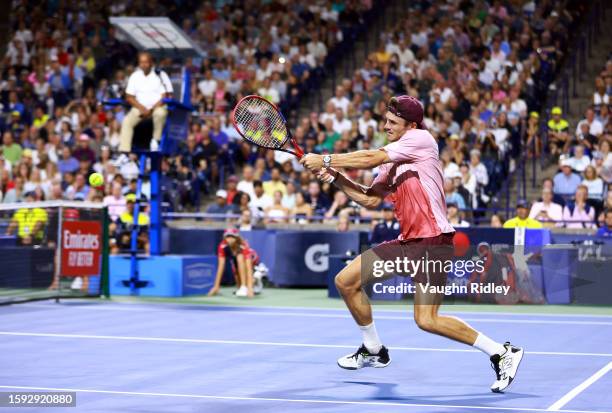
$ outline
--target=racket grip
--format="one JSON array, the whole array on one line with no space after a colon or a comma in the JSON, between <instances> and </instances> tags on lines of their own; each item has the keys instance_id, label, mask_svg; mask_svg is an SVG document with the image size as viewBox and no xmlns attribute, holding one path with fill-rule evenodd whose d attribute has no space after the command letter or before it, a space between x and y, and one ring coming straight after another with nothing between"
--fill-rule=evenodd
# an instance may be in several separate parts
<instances>
[{"instance_id":1,"label":"racket grip","mask_svg":"<svg viewBox=\"0 0 612 413\"><path fill-rule=\"evenodd\" d=\"M297 142L293 139L291 139L291 142L295 150L297 158L300 159L304 156L304 153L302 149L298 146Z\"/></svg>"}]
</instances>

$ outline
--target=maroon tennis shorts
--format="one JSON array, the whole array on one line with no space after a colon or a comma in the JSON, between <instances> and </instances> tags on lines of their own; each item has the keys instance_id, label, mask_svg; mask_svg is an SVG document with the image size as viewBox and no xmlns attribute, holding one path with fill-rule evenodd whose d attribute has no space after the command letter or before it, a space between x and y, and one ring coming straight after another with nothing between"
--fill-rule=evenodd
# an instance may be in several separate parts
<instances>
[{"instance_id":1,"label":"maroon tennis shorts","mask_svg":"<svg viewBox=\"0 0 612 413\"><path fill-rule=\"evenodd\" d=\"M407 276L411 276L414 282L439 286L446 285L447 274L444 270L444 263L452 260L454 251L453 244L453 239L455 232L451 233L444 233L434 237L413 239L409 240L393 240L382 243L375 247L371 250L379 259L387 261L405 261L405 259L416 262L421 260L421 263L418 271L410 271L407 273L400 271L395 272L396 275ZM416 268L413 266L408 268Z\"/></svg>"}]
</instances>

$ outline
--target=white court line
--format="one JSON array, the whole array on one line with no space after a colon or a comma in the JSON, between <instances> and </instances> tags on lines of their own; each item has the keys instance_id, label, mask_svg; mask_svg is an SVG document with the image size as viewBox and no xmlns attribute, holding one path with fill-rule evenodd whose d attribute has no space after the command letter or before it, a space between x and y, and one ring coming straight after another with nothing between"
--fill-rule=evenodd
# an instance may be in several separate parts
<instances>
[{"instance_id":1,"label":"white court line","mask_svg":"<svg viewBox=\"0 0 612 413\"><path fill-rule=\"evenodd\" d=\"M517 411L546 412L547 410L539 408L502 407L484 406L462 405L427 404L387 402L339 400L305 399L275 398L267 397L231 396L172 393L135 392L125 391L103 390L68 388L58 388L26 386L20 386L0 385L0 389L12 389L36 391L50 391L107 394L131 396L165 397L240 401L279 402L296 403L355 405L390 407L402 407L406 408L410 407L419 408L430 407L442 409L464 409L494 411ZM608 411L560 410L563 413L612 413Z\"/></svg>"},{"instance_id":2,"label":"white court line","mask_svg":"<svg viewBox=\"0 0 612 413\"><path fill-rule=\"evenodd\" d=\"M504 318L469 318L462 317L462 320L467 322L500 323L535 324L583 325L595 325L612 326L612 321L596 321L574 320L543 320ZM210 312L217 313L230 312L242 315L269 316L296 317L329 318L336 318L349 319L352 317L348 313L342 314L334 314L295 312L269 311L261 311L243 310L236 307L231 309L216 309ZM171 312L184 311L180 309L165 309L161 310L157 309L141 308L121 308L121 306L95 307L82 306L78 310L103 311L149 312ZM405 320L410 319L405 315L401 316L389 315L380 315L375 313L374 318L377 320ZM23 305L21 306L40 307L49 307L38 305ZM443 312L449 315L460 314L457 312ZM477 315L483 313L462 313ZM67 307L58 307L64 309Z\"/></svg>"},{"instance_id":3,"label":"white court line","mask_svg":"<svg viewBox=\"0 0 612 413\"><path fill-rule=\"evenodd\" d=\"M140 341L159 342L191 343L204 344L219 344L263 346L298 347L321 348L343 348L354 349L355 345L325 344L302 343L280 342L267 342L235 340L199 339L185 338L150 337L128 336L91 335L79 334L53 333L19 332L0 331L0 335L11 336L43 337L54 338L79 339L106 340ZM458 352L479 353L478 350L467 348L463 349L443 348L415 347L397 347L389 346L389 350L406 351ZM605 357L612 357L612 353L561 352L525 351L531 355L574 356Z\"/></svg>"},{"instance_id":4,"label":"white court line","mask_svg":"<svg viewBox=\"0 0 612 413\"><path fill-rule=\"evenodd\" d=\"M548 411L558 411L588 387L594 383L612 369L612 362L609 363L570 391L557 401L547 408Z\"/></svg>"},{"instance_id":5,"label":"white court line","mask_svg":"<svg viewBox=\"0 0 612 413\"><path fill-rule=\"evenodd\" d=\"M90 306L82 306L77 308L82 309L89 309L93 310L103 307L141 307L145 308L149 311L182 311L182 309L171 307L187 307L187 309L194 309L197 307L202 307L202 309L213 308L217 311L237 311L250 308L278 310L284 309L289 310L327 311L340 312L348 312L346 308L309 307L297 306L258 306L252 305L236 306L215 304L189 303L144 302L115 301L91 305L91 301L83 301L74 299L74 302L86 302ZM612 315L600 314L575 314L553 313L521 312L474 311L455 311L449 310L453 306L450 304L444 307L446 313L452 314L517 316L538 317L599 318L605 318L612 319ZM374 313L388 312L386 313L412 313L413 311L410 304L407 308L399 310L385 308L381 309L381 305L373 304ZM18 307L40 307L49 309L54 307L61 308L73 308L70 306L65 306L55 303L42 304L28 303L21 303ZM126 311L145 311L138 309L129 309L125 308ZM170 307L171 308L162 310L158 307Z\"/></svg>"}]
</instances>

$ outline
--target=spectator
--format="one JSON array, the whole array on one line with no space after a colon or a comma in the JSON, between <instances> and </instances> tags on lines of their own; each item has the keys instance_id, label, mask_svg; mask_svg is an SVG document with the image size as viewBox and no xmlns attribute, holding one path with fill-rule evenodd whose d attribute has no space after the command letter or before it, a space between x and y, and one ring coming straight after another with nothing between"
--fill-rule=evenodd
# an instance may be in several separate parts
<instances>
[{"instance_id":1,"label":"spectator","mask_svg":"<svg viewBox=\"0 0 612 413\"><path fill-rule=\"evenodd\" d=\"M581 125L585 123L589 125L589 133L599 138L599 137L603 132L603 125L600 121L595 118L595 112L592 108L588 108L585 113L585 119L581 120L578 124L576 130L576 136L581 132Z\"/></svg>"},{"instance_id":2,"label":"spectator","mask_svg":"<svg viewBox=\"0 0 612 413\"><path fill-rule=\"evenodd\" d=\"M588 123L584 122L579 126L580 132L576 134L576 138L571 142L575 143L579 143L583 145L591 150L594 148L597 143L597 137L590 133L590 127Z\"/></svg>"},{"instance_id":3,"label":"spectator","mask_svg":"<svg viewBox=\"0 0 612 413\"><path fill-rule=\"evenodd\" d=\"M242 172L243 179L239 182L237 186L237 190L248 194L252 198L254 195L254 189L253 185L254 179L254 171L253 167L249 165L245 165Z\"/></svg>"},{"instance_id":4,"label":"spectator","mask_svg":"<svg viewBox=\"0 0 612 413\"><path fill-rule=\"evenodd\" d=\"M272 223L287 223L290 210L284 206L282 204L283 193L279 190L276 190L273 195L273 204L265 208L264 221L265 225Z\"/></svg>"},{"instance_id":5,"label":"spectator","mask_svg":"<svg viewBox=\"0 0 612 413\"><path fill-rule=\"evenodd\" d=\"M341 191L337 191L334 195L334 200L329 208L325 213L325 218L328 219L341 215L343 212L350 215L353 211L353 207L350 205L350 201L348 197L345 193Z\"/></svg>"},{"instance_id":6,"label":"spectator","mask_svg":"<svg viewBox=\"0 0 612 413\"><path fill-rule=\"evenodd\" d=\"M271 175L270 180L263 183L264 192L270 197L273 197L276 191L280 191L284 195L287 191L285 183L281 179L281 173L279 167L274 167L271 171Z\"/></svg>"},{"instance_id":7,"label":"spectator","mask_svg":"<svg viewBox=\"0 0 612 413\"><path fill-rule=\"evenodd\" d=\"M580 145L574 146L574 156L566 160L570 164L571 169L579 173L583 173L588 165L589 165L591 161L589 157L584 154L584 146Z\"/></svg>"},{"instance_id":8,"label":"spectator","mask_svg":"<svg viewBox=\"0 0 612 413\"><path fill-rule=\"evenodd\" d=\"M554 192L554 183L553 179L549 178L544 178L542 181L541 185L542 189L548 189L553 193L553 197L552 202L561 205L562 207L565 205L565 201L564 197ZM539 199L540 202L543 199Z\"/></svg>"},{"instance_id":9,"label":"spectator","mask_svg":"<svg viewBox=\"0 0 612 413\"><path fill-rule=\"evenodd\" d=\"M238 179L235 175L230 175L227 179L226 183L227 203L230 204L237 204L238 198L235 197L240 193L237 189Z\"/></svg>"},{"instance_id":10,"label":"spectator","mask_svg":"<svg viewBox=\"0 0 612 413\"><path fill-rule=\"evenodd\" d=\"M239 231L251 231L253 228L253 217L251 211L248 209L246 209L241 212L241 215L239 221Z\"/></svg>"},{"instance_id":11,"label":"spectator","mask_svg":"<svg viewBox=\"0 0 612 413\"><path fill-rule=\"evenodd\" d=\"M597 237L608 239L612 239L612 210L607 210L605 213L605 218L604 225L601 226L598 230L596 234Z\"/></svg>"},{"instance_id":12,"label":"spectator","mask_svg":"<svg viewBox=\"0 0 612 413\"><path fill-rule=\"evenodd\" d=\"M86 200L89 193L90 189L84 174L82 173L76 173L74 183L68 186L65 191L64 195L66 199L73 200Z\"/></svg>"},{"instance_id":13,"label":"spectator","mask_svg":"<svg viewBox=\"0 0 612 413\"><path fill-rule=\"evenodd\" d=\"M336 110L336 116L333 121L333 125L332 127L333 131L340 135L351 130L352 128L352 124L350 120L344 118L344 113L342 109L337 107Z\"/></svg>"},{"instance_id":14,"label":"spectator","mask_svg":"<svg viewBox=\"0 0 612 413\"><path fill-rule=\"evenodd\" d=\"M340 214L338 218L338 221L336 227L336 231L339 232L348 232L350 229L350 219L348 215L346 214Z\"/></svg>"},{"instance_id":15,"label":"spectator","mask_svg":"<svg viewBox=\"0 0 612 413\"><path fill-rule=\"evenodd\" d=\"M453 182L451 179L446 178L444 181L444 187L445 197L447 205L449 204L454 204L461 210L466 210L466 205L465 201L461 195L457 192Z\"/></svg>"},{"instance_id":16,"label":"spectator","mask_svg":"<svg viewBox=\"0 0 612 413\"><path fill-rule=\"evenodd\" d=\"M335 91L335 95L328 101L334 106L334 110L341 109L343 115L347 114L350 101L346 96L346 92L343 86L338 85ZM337 111L336 114L337 117Z\"/></svg>"},{"instance_id":17,"label":"spectator","mask_svg":"<svg viewBox=\"0 0 612 413\"><path fill-rule=\"evenodd\" d=\"M43 242L45 234L45 229L48 223L48 216L46 211L42 208L23 207L17 210L12 218L7 230L6 235L12 235L16 231L19 242L23 245L37 245ZM35 196L33 192L29 192L24 195L24 201L30 203L35 202Z\"/></svg>"},{"instance_id":18,"label":"spectator","mask_svg":"<svg viewBox=\"0 0 612 413\"><path fill-rule=\"evenodd\" d=\"M258 180L253 182L254 191L254 195L251 199L251 209L254 213L257 218L263 218L264 212L267 208L273 204L273 200L270 196L265 193L262 182Z\"/></svg>"},{"instance_id":19,"label":"spectator","mask_svg":"<svg viewBox=\"0 0 612 413\"><path fill-rule=\"evenodd\" d=\"M551 188L545 187L542 190L542 200L533 204L529 213L529 217L537 220L542 223L544 227L552 227L560 224L563 218L563 207L553 201L553 193Z\"/></svg>"},{"instance_id":20,"label":"spectator","mask_svg":"<svg viewBox=\"0 0 612 413\"><path fill-rule=\"evenodd\" d=\"M126 198L123 196L121 184L116 181L112 183L112 190L111 194L104 197L103 202L104 206L108 207L108 212L110 217L112 221L117 221L121 215L126 209Z\"/></svg>"},{"instance_id":21,"label":"spectator","mask_svg":"<svg viewBox=\"0 0 612 413\"><path fill-rule=\"evenodd\" d=\"M450 202L452 203L447 203L447 218L450 224L455 228L463 228L470 227L470 224L461 217L457 204Z\"/></svg>"},{"instance_id":22,"label":"spectator","mask_svg":"<svg viewBox=\"0 0 612 413\"><path fill-rule=\"evenodd\" d=\"M308 223L313 214L313 210L311 206L305 200L304 194L301 192L296 192L295 207L291 210L291 214L295 223L302 224Z\"/></svg>"},{"instance_id":23,"label":"spectator","mask_svg":"<svg viewBox=\"0 0 612 413\"><path fill-rule=\"evenodd\" d=\"M374 226L370 236L370 245L376 245L386 241L396 240L400 233L399 223L395 217L395 215L391 204L383 204L382 209L382 219Z\"/></svg>"},{"instance_id":24,"label":"spectator","mask_svg":"<svg viewBox=\"0 0 612 413\"><path fill-rule=\"evenodd\" d=\"M277 89L273 88L271 85L271 81L269 77L268 77L263 80L262 86L258 90L258 94L263 97L275 104L279 104L281 100L280 94Z\"/></svg>"},{"instance_id":25,"label":"spectator","mask_svg":"<svg viewBox=\"0 0 612 413\"><path fill-rule=\"evenodd\" d=\"M291 211L295 206L296 200L296 187L293 181L288 181L286 185L286 192L283 196L282 200L282 204L283 206Z\"/></svg>"},{"instance_id":26,"label":"spectator","mask_svg":"<svg viewBox=\"0 0 612 413\"><path fill-rule=\"evenodd\" d=\"M569 197L573 195L580 184L581 180L579 176L572 171L571 164L566 160L561 161L561 172L559 172L555 175L553 180L554 184L554 193L560 195L564 197Z\"/></svg>"},{"instance_id":27,"label":"spectator","mask_svg":"<svg viewBox=\"0 0 612 413\"><path fill-rule=\"evenodd\" d=\"M58 162L58 171L62 174L68 173L72 173L76 172L79 168L79 163L77 159L73 157L70 149L67 145L62 147L62 154L61 158Z\"/></svg>"},{"instance_id":28,"label":"spectator","mask_svg":"<svg viewBox=\"0 0 612 413\"><path fill-rule=\"evenodd\" d=\"M306 198L306 202L309 203L313 211L313 214L320 215L324 215L330 204L329 200L325 194L321 192L321 187L318 181L312 180L308 185L308 194Z\"/></svg>"},{"instance_id":29,"label":"spectator","mask_svg":"<svg viewBox=\"0 0 612 413\"><path fill-rule=\"evenodd\" d=\"M473 200L472 195L468 189L464 187L462 182L463 176L461 172L457 172L452 178L453 184L455 190L463 199L465 201L466 209L471 209L473 204ZM468 173L469 173L469 168L466 168Z\"/></svg>"},{"instance_id":30,"label":"spectator","mask_svg":"<svg viewBox=\"0 0 612 413\"><path fill-rule=\"evenodd\" d=\"M210 205L207 209L205 213L214 214L224 214L224 215L233 213L235 209L232 204L228 204L227 199L228 195L226 190L218 190L216 193L216 197L215 204Z\"/></svg>"},{"instance_id":31,"label":"spectator","mask_svg":"<svg viewBox=\"0 0 612 413\"><path fill-rule=\"evenodd\" d=\"M579 185L575 193L575 197L574 201L567 204L563 210L563 220L566 228L594 228L595 213L595 209L587 203L588 197L588 188L583 185Z\"/></svg>"},{"instance_id":32,"label":"spectator","mask_svg":"<svg viewBox=\"0 0 612 413\"><path fill-rule=\"evenodd\" d=\"M502 228L504 224L504 220L502 216L498 214L493 214L491 217L490 222L490 226L493 228Z\"/></svg>"},{"instance_id":33,"label":"spectator","mask_svg":"<svg viewBox=\"0 0 612 413\"><path fill-rule=\"evenodd\" d=\"M3 135L3 143L0 149L3 156L6 161L10 162L11 165L15 165L21 160L22 152L22 147L18 143L14 142L14 137L12 131L5 131Z\"/></svg>"},{"instance_id":34,"label":"spectator","mask_svg":"<svg viewBox=\"0 0 612 413\"><path fill-rule=\"evenodd\" d=\"M376 121L372 117L372 112L368 109L364 109L362 116L358 120L358 129L360 134L365 137L368 133L368 128L372 127L372 130L376 130L378 125Z\"/></svg>"},{"instance_id":35,"label":"spectator","mask_svg":"<svg viewBox=\"0 0 612 413\"><path fill-rule=\"evenodd\" d=\"M595 79L595 91L593 95L593 105L597 108L610 104L610 97L603 78L599 76Z\"/></svg>"},{"instance_id":36,"label":"spectator","mask_svg":"<svg viewBox=\"0 0 612 413\"><path fill-rule=\"evenodd\" d=\"M555 155L563 152L566 145L569 141L568 130L569 132L569 124L566 120L561 118L562 114L562 111L560 107L554 107L551 112L552 118L547 122L550 148L552 154Z\"/></svg>"},{"instance_id":37,"label":"spectator","mask_svg":"<svg viewBox=\"0 0 612 413\"><path fill-rule=\"evenodd\" d=\"M79 136L77 148L72 152L72 157L79 161L86 161L92 164L96 161L96 156L95 152L91 149L90 144L90 137L84 133Z\"/></svg>"},{"instance_id":38,"label":"spectator","mask_svg":"<svg viewBox=\"0 0 612 413\"><path fill-rule=\"evenodd\" d=\"M605 186L603 180L599 177L597 175L596 169L590 165L585 168L584 174L584 178L581 184L587 187L589 196L588 198L592 205L597 207L597 205L601 206L603 202L604 192Z\"/></svg>"},{"instance_id":39,"label":"spectator","mask_svg":"<svg viewBox=\"0 0 612 413\"><path fill-rule=\"evenodd\" d=\"M211 70L206 70L204 77L197 85L200 92L204 97L212 100L213 93L217 88L217 83L215 79L213 79Z\"/></svg>"},{"instance_id":40,"label":"spectator","mask_svg":"<svg viewBox=\"0 0 612 413\"><path fill-rule=\"evenodd\" d=\"M147 52L141 52L138 57L138 68L129 78L126 90L126 100L132 107L123 120L122 124L119 150L123 152L131 152L133 135L135 126L144 118L152 117L153 121L153 136L151 140L151 150L157 150L167 115L167 108L161 99L172 97L173 87L167 74L154 68L152 55Z\"/></svg>"},{"instance_id":41,"label":"spectator","mask_svg":"<svg viewBox=\"0 0 612 413\"><path fill-rule=\"evenodd\" d=\"M536 229L543 227L541 223L534 219L529 217L529 204L525 201L519 201L516 208L517 216L508 220L503 224L503 228L518 228L516 227Z\"/></svg>"},{"instance_id":42,"label":"spectator","mask_svg":"<svg viewBox=\"0 0 612 413\"><path fill-rule=\"evenodd\" d=\"M604 211L608 211L612 210L612 190L608 190L607 196L605 201L603 205L603 209ZM605 217L604 213L603 212L599 215L598 220L599 224L603 224Z\"/></svg>"},{"instance_id":43,"label":"spectator","mask_svg":"<svg viewBox=\"0 0 612 413\"><path fill-rule=\"evenodd\" d=\"M460 167L461 181L461 186L467 191L468 197L471 201L469 207L474 208L478 208L478 197L477 199L478 188L475 176L471 173L470 169L469 164L463 162Z\"/></svg>"},{"instance_id":44,"label":"spectator","mask_svg":"<svg viewBox=\"0 0 612 413\"><path fill-rule=\"evenodd\" d=\"M25 192L24 187L25 182L23 178L19 176L15 176L12 187L9 185L6 186L7 189L4 194L3 203L9 203L22 202L23 198Z\"/></svg>"},{"instance_id":45,"label":"spectator","mask_svg":"<svg viewBox=\"0 0 612 413\"><path fill-rule=\"evenodd\" d=\"M481 161L481 153L478 149L473 149L470 153L470 171L476 178L478 184L484 187L488 185L489 181L488 171L484 165Z\"/></svg>"}]
</instances>

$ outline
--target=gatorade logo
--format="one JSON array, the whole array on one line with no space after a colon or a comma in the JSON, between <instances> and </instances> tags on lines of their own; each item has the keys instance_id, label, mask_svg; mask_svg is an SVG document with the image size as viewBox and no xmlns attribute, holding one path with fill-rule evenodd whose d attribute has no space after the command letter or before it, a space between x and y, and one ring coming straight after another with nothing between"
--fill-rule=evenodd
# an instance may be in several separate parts
<instances>
[{"instance_id":1,"label":"gatorade logo","mask_svg":"<svg viewBox=\"0 0 612 413\"><path fill-rule=\"evenodd\" d=\"M316 272L323 272L329 270L329 244L314 244L308 248L305 253L304 259L306 267L311 271Z\"/></svg>"}]
</instances>

